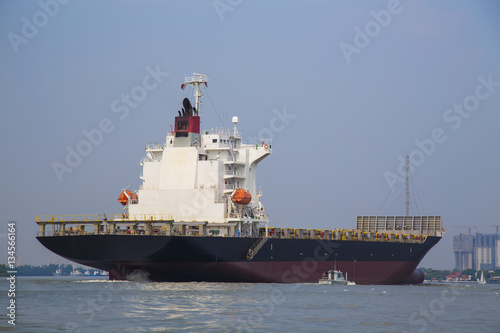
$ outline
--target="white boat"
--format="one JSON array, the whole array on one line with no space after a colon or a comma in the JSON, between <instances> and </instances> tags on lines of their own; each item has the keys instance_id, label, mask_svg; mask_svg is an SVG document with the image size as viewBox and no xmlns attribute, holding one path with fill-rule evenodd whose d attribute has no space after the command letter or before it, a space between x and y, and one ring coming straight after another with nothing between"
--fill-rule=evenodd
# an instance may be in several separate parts
<instances>
[{"instance_id":1,"label":"white boat","mask_svg":"<svg viewBox=\"0 0 500 333\"><path fill-rule=\"evenodd\" d=\"M332 284L336 284L343 285L348 284L347 280L344 277L342 272L338 270L331 270L324 272L322 277L319 281L319 284L327 284L331 285Z\"/></svg>"},{"instance_id":2,"label":"white boat","mask_svg":"<svg viewBox=\"0 0 500 333\"><path fill-rule=\"evenodd\" d=\"M480 284L485 284L487 283L484 277L484 271L481 271L481 277L479 281L477 282Z\"/></svg>"}]
</instances>

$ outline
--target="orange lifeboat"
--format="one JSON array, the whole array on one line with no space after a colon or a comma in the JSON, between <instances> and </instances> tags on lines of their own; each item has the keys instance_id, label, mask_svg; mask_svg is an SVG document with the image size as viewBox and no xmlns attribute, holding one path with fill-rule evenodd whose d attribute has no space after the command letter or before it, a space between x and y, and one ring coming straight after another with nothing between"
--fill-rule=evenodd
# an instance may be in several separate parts
<instances>
[{"instance_id":1,"label":"orange lifeboat","mask_svg":"<svg viewBox=\"0 0 500 333\"><path fill-rule=\"evenodd\" d=\"M126 191L122 191L118 199L118 202L122 204L123 206L127 205L129 199L127 198L130 198L131 202L129 203L137 203L138 197L136 193L132 193L131 191L127 190Z\"/></svg>"},{"instance_id":2,"label":"orange lifeboat","mask_svg":"<svg viewBox=\"0 0 500 333\"><path fill-rule=\"evenodd\" d=\"M238 204L245 205L249 204L252 198L250 193L242 189L237 189L232 196L232 201Z\"/></svg>"}]
</instances>

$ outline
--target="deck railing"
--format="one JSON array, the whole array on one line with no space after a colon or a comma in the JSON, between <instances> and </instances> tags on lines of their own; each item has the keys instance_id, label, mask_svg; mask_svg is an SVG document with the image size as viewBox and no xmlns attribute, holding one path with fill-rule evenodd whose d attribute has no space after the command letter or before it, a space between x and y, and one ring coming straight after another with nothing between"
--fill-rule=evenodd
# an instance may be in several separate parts
<instances>
[{"instance_id":1,"label":"deck railing","mask_svg":"<svg viewBox=\"0 0 500 333\"><path fill-rule=\"evenodd\" d=\"M154 235L199 236L209 236L248 237L256 237L284 239L309 239L337 241L393 242L402 243L423 243L430 236L442 236L444 229L432 235L428 233L421 233L417 231L406 230L365 231L358 229L319 229L285 228L272 227L268 228L259 227L259 235L252 235L238 233L237 222L225 223L211 223L206 221L174 222L170 214L156 215L135 215L117 214L115 215L52 215L36 216L36 222L41 227L37 236L99 235L109 234Z\"/></svg>"},{"instance_id":2,"label":"deck railing","mask_svg":"<svg viewBox=\"0 0 500 333\"><path fill-rule=\"evenodd\" d=\"M48 224L53 223L71 224L86 223L107 222L122 221L128 222L143 221L172 221L172 214L114 214L112 215L44 215L40 215L36 216L36 223L46 223Z\"/></svg>"}]
</instances>

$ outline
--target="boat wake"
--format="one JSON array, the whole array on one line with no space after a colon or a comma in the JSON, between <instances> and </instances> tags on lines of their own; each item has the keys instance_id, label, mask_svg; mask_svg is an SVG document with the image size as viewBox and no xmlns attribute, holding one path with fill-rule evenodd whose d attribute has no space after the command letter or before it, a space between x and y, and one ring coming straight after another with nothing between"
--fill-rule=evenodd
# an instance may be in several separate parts
<instances>
[{"instance_id":1,"label":"boat wake","mask_svg":"<svg viewBox=\"0 0 500 333\"><path fill-rule=\"evenodd\" d=\"M126 275L126 280L136 282L151 282L149 278L149 273L145 271L141 270L135 270L130 273Z\"/></svg>"}]
</instances>

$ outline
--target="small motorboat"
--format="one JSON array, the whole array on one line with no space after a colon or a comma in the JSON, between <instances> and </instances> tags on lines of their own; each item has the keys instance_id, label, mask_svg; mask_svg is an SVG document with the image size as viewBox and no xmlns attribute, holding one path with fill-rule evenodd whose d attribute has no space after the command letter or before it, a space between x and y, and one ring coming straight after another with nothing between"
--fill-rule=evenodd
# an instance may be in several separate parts
<instances>
[{"instance_id":1,"label":"small motorboat","mask_svg":"<svg viewBox=\"0 0 500 333\"><path fill-rule=\"evenodd\" d=\"M319 281L319 284L330 284L328 285L334 284L345 285L349 282L345 279L342 272L338 270L330 270L323 273L322 277Z\"/></svg>"}]
</instances>

